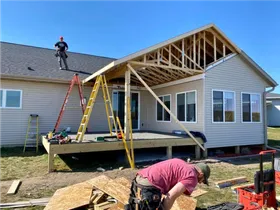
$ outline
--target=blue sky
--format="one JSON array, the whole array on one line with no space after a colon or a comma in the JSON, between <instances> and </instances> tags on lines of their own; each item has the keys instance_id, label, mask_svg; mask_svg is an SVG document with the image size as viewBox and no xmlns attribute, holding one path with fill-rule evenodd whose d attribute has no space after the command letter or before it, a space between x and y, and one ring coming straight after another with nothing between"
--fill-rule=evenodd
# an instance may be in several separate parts
<instances>
[{"instance_id":1,"label":"blue sky","mask_svg":"<svg viewBox=\"0 0 280 210\"><path fill-rule=\"evenodd\" d=\"M27 2L1 1L1 41L51 48L62 34L65 38L71 51L110 57L119 58L177 35L210 23L214 23L237 45L251 57L271 76L280 84L280 2L243 1L229 2L218 1L212 2L207 1L203 2L184 1L173 2L161 1L147 2L149 1L137 2L122 1L124 2L108 1L101 2L93 1L86 1L82 2L74 1L51 1L37 2L33 1ZM274 92L280 93L280 86Z\"/></svg>"}]
</instances>

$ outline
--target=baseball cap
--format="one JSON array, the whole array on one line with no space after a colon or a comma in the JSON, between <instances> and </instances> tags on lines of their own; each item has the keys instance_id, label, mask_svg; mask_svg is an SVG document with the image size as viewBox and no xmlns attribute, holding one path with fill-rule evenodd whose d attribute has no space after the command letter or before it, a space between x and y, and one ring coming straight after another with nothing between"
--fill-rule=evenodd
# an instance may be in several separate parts
<instances>
[{"instance_id":1,"label":"baseball cap","mask_svg":"<svg viewBox=\"0 0 280 210\"><path fill-rule=\"evenodd\" d=\"M63 39L63 36L60 36L60 39Z\"/></svg>"},{"instance_id":2,"label":"baseball cap","mask_svg":"<svg viewBox=\"0 0 280 210\"><path fill-rule=\"evenodd\" d=\"M204 177L203 183L207 185L209 185L208 180L210 176L210 168L207 164L203 163L197 163L196 166L201 169L202 173L203 173Z\"/></svg>"}]
</instances>

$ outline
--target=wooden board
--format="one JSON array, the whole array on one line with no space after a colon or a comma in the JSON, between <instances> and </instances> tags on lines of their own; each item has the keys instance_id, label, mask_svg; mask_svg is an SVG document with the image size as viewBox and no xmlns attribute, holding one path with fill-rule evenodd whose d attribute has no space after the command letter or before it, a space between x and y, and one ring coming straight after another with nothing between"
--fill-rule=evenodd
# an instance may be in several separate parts
<instances>
[{"instance_id":1,"label":"wooden board","mask_svg":"<svg viewBox=\"0 0 280 210\"><path fill-rule=\"evenodd\" d=\"M247 178L245 177L236 177L238 178L229 179L216 182L215 181L215 185L219 188L223 188L231 186L237 184L239 184L247 182Z\"/></svg>"},{"instance_id":2,"label":"wooden board","mask_svg":"<svg viewBox=\"0 0 280 210\"><path fill-rule=\"evenodd\" d=\"M72 209L84 206L89 204L90 199L92 192L92 185L86 182L81 182L83 183L76 184L68 187L62 188L57 190L52 197L46 207L45 210L50 210L54 209L59 210Z\"/></svg>"},{"instance_id":3,"label":"wooden board","mask_svg":"<svg viewBox=\"0 0 280 210\"><path fill-rule=\"evenodd\" d=\"M120 177L113 180L117 181L115 182L126 187L130 189L131 185L131 182L133 182L123 177Z\"/></svg>"},{"instance_id":4,"label":"wooden board","mask_svg":"<svg viewBox=\"0 0 280 210\"><path fill-rule=\"evenodd\" d=\"M247 184L239 185L231 187L231 190L234 192L238 191L237 190L237 188L242 188L252 186L255 184L253 183L249 183Z\"/></svg>"},{"instance_id":5,"label":"wooden board","mask_svg":"<svg viewBox=\"0 0 280 210\"><path fill-rule=\"evenodd\" d=\"M7 193L7 195L11 195L16 193L18 189L19 185L20 187L21 181L19 180L14 180Z\"/></svg>"},{"instance_id":6,"label":"wooden board","mask_svg":"<svg viewBox=\"0 0 280 210\"><path fill-rule=\"evenodd\" d=\"M174 203L174 204L171 209L172 210L194 210L196 209L197 201L196 199L189 197L185 195L181 195Z\"/></svg>"},{"instance_id":7,"label":"wooden board","mask_svg":"<svg viewBox=\"0 0 280 210\"><path fill-rule=\"evenodd\" d=\"M123 204L127 204L128 202L130 192L130 188L118 183L114 180L104 175L102 175L87 181L87 183L90 183L93 187L97 188L102 191L116 199L119 202Z\"/></svg>"},{"instance_id":8,"label":"wooden board","mask_svg":"<svg viewBox=\"0 0 280 210\"><path fill-rule=\"evenodd\" d=\"M194 198L202 195L208 192L206 191L201 189L198 189L194 190L192 194L190 196Z\"/></svg>"}]
</instances>

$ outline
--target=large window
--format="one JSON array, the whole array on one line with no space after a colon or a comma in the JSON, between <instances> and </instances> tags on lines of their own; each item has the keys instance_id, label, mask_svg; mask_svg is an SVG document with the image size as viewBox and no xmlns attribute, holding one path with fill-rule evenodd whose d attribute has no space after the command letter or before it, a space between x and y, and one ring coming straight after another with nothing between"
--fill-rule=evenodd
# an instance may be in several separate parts
<instances>
[{"instance_id":1,"label":"large window","mask_svg":"<svg viewBox=\"0 0 280 210\"><path fill-rule=\"evenodd\" d=\"M230 91L223 91L213 90L213 122L235 122L235 93Z\"/></svg>"},{"instance_id":2,"label":"large window","mask_svg":"<svg viewBox=\"0 0 280 210\"><path fill-rule=\"evenodd\" d=\"M1 89L0 92L0 107L3 108L21 108L22 95L22 91L20 90L11 90Z\"/></svg>"},{"instance_id":3,"label":"large window","mask_svg":"<svg viewBox=\"0 0 280 210\"><path fill-rule=\"evenodd\" d=\"M196 116L196 109L197 111L196 104L196 91L191 91L189 92L177 93L176 97L177 105L177 117L179 121L184 122L196 122L197 117Z\"/></svg>"},{"instance_id":4,"label":"large window","mask_svg":"<svg viewBox=\"0 0 280 210\"><path fill-rule=\"evenodd\" d=\"M158 101L157 103L157 113L156 111L157 115L157 121L165 121L170 122L170 115L162 106ZM171 95L165 95L163 96L159 96L159 98L168 108L170 111L171 101Z\"/></svg>"},{"instance_id":5,"label":"large window","mask_svg":"<svg viewBox=\"0 0 280 210\"><path fill-rule=\"evenodd\" d=\"M261 122L261 102L260 95L258 94L242 93L242 122Z\"/></svg>"}]
</instances>

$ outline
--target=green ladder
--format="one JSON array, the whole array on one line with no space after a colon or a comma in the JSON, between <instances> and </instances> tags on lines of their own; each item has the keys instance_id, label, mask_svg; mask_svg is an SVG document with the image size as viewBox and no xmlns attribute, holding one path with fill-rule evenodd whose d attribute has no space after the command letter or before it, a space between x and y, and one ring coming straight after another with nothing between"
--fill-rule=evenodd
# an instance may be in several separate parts
<instances>
[{"instance_id":1,"label":"green ladder","mask_svg":"<svg viewBox=\"0 0 280 210\"><path fill-rule=\"evenodd\" d=\"M36 147L36 152L38 152L39 133L39 115L35 114L30 114L28 121L28 125L26 135L23 152L27 151L26 150L26 147Z\"/></svg>"}]
</instances>

